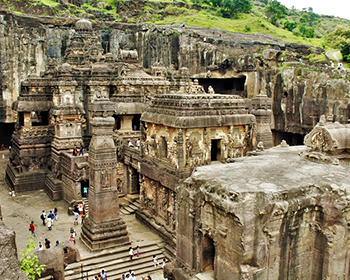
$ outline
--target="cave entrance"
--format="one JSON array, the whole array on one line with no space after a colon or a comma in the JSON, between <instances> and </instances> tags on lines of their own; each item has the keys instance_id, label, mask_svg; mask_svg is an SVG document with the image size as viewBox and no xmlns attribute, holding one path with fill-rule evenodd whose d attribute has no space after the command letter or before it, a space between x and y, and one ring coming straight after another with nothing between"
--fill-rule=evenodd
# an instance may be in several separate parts
<instances>
[{"instance_id":1,"label":"cave entrance","mask_svg":"<svg viewBox=\"0 0 350 280\"><path fill-rule=\"evenodd\" d=\"M81 186L81 195L83 198L87 198L88 197L89 181L90 180L85 180L80 182Z\"/></svg>"},{"instance_id":2,"label":"cave entrance","mask_svg":"<svg viewBox=\"0 0 350 280\"><path fill-rule=\"evenodd\" d=\"M221 159L221 139L212 139L211 142L211 161L217 161Z\"/></svg>"},{"instance_id":3,"label":"cave entrance","mask_svg":"<svg viewBox=\"0 0 350 280\"><path fill-rule=\"evenodd\" d=\"M284 139L290 146L303 145L304 143L304 135L287 132L275 131L274 129L272 132L273 135L274 145L279 145Z\"/></svg>"},{"instance_id":4,"label":"cave entrance","mask_svg":"<svg viewBox=\"0 0 350 280\"><path fill-rule=\"evenodd\" d=\"M212 86L215 92L216 93L223 94L238 95L244 98L248 97L247 96L247 93L245 89L246 76L241 76L243 77L233 78L198 78L198 80L199 84L203 86L206 92L208 92L208 86Z\"/></svg>"},{"instance_id":5,"label":"cave entrance","mask_svg":"<svg viewBox=\"0 0 350 280\"><path fill-rule=\"evenodd\" d=\"M209 235L204 235L202 239L202 264L201 271L205 271L214 270L215 254L215 248L213 239L208 236Z\"/></svg>"}]
</instances>

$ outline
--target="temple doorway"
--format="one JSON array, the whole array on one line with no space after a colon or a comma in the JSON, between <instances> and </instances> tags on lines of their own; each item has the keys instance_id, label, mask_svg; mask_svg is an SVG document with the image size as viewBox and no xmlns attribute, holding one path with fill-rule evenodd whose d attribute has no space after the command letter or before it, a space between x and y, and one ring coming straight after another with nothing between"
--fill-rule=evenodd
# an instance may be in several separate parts
<instances>
[{"instance_id":1,"label":"temple doorway","mask_svg":"<svg viewBox=\"0 0 350 280\"><path fill-rule=\"evenodd\" d=\"M221 156L221 139L212 139L211 142L211 161L219 161Z\"/></svg>"},{"instance_id":2,"label":"temple doorway","mask_svg":"<svg viewBox=\"0 0 350 280\"><path fill-rule=\"evenodd\" d=\"M202 239L202 264L201 271L205 271L214 270L215 254L215 248L213 239L208 236L209 235L204 235Z\"/></svg>"},{"instance_id":3,"label":"temple doorway","mask_svg":"<svg viewBox=\"0 0 350 280\"><path fill-rule=\"evenodd\" d=\"M82 198L86 198L88 197L89 181L90 180L85 180L80 182L81 186L81 194Z\"/></svg>"},{"instance_id":4,"label":"temple doorway","mask_svg":"<svg viewBox=\"0 0 350 280\"><path fill-rule=\"evenodd\" d=\"M135 168L131 167L131 184L130 193L133 194L140 193L140 187L139 178L139 174Z\"/></svg>"}]
</instances>

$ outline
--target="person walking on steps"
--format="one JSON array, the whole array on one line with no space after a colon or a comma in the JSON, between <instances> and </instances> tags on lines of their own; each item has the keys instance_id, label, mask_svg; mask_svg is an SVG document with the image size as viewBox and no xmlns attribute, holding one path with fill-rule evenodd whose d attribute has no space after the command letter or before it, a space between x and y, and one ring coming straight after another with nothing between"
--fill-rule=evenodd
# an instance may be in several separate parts
<instances>
[{"instance_id":1,"label":"person walking on steps","mask_svg":"<svg viewBox=\"0 0 350 280\"><path fill-rule=\"evenodd\" d=\"M134 254L132 247L129 248L129 254L130 260L132 263Z\"/></svg>"},{"instance_id":2,"label":"person walking on steps","mask_svg":"<svg viewBox=\"0 0 350 280\"><path fill-rule=\"evenodd\" d=\"M107 280L107 273L105 272L106 271L102 269L101 274L100 272L101 278L103 280Z\"/></svg>"}]
</instances>

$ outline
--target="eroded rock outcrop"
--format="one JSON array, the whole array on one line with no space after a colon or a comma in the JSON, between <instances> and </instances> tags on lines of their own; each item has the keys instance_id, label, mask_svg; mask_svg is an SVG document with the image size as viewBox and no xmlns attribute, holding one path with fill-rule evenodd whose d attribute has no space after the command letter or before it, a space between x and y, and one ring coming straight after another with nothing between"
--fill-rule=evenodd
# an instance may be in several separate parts
<instances>
[{"instance_id":1,"label":"eroded rock outcrop","mask_svg":"<svg viewBox=\"0 0 350 280\"><path fill-rule=\"evenodd\" d=\"M15 239L16 235L14 230L8 227L2 222L1 209L0 207L0 278L6 280L25 280L29 278L21 271L19 262L17 254L17 248Z\"/></svg>"},{"instance_id":2,"label":"eroded rock outcrop","mask_svg":"<svg viewBox=\"0 0 350 280\"><path fill-rule=\"evenodd\" d=\"M178 276L187 270L184 275L201 271L214 269L215 279L341 279L349 277L349 242L347 236L349 232L350 205L348 199L350 182L348 175L348 167L325 164L313 163L302 158L298 154L305 147L279 147L264 152L259 156L239 159L234 163L224 165L220 164L197 168L196 172L178 189L177 261L173 273L176 279L183 279Z\"/></svg>"}]
</instances>

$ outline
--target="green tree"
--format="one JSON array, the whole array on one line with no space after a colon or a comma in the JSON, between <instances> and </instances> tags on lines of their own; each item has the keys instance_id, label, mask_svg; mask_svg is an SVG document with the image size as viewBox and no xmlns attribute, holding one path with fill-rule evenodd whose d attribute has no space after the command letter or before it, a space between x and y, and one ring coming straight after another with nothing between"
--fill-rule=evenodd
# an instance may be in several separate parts
<instances>
[{"instance_id":1,"label":"green tree","mask_svg":"<svg viewBox=\"0 0 350 280\"><path fill-rule=\"evenodd\" d=\"M298 23L296 22L291 22L288 21L284 22L284 28L288 30L288 31L292 31L297 27Z\"/></svg>"},{"instance_id":2,"label":"green tree","mask_svg":"<svg viewBox=\"0 0 350 280\"><path fill-rule=\"evenodd\" d=\"M314 38L315 36L315 29L312 27L307 27L305 26L307 25L303 24L299 26L299 30L302 35L303 36L309 38Z\"/></svg>"},{"instance_id":3,"label":"green tree","mask_svg":"<svg viewBox=\"0 0 350 280\"><path fill-rule=\"evenodd\" d=\"M286 7L276 0L274 0L270 2L269 3L265 8L265 13L268 18L272 24L276 25L277 21L283 18L288 14L287 9Z\"/></svg>"},{"instance_id":4,"label":"green tree","mask_svg":"<svg viewBox=\"0 0 350 280\"><path fill-rule=\"evenodd\" d=\"M341 48L341 53L343 57L343 60L349 62L350 62L350 42L344 42Z\"/></svg>"},{"instance_id":5,"label":"green tree","mask_svg":"<svg viewBox=\"0 0 350 280\"><path fill-rule=\"evenodd\" d=\"M350 28L341 26L338 26L334 31L330 33L325 36L325 41L330 47L338 49L342 49L343 46L350 43Z\"/></svg>"},{"instance_id":6,"label":"green tree","mask_svg":"<svg viewBox=\"0 0 350 280\"><path fill-rule=\"evenodd\" d=\"M210 2L208 4L212 5L214 7L218 7L218 10L223 17L227 18L231 18L233 17L239 13L247 13L251 11L252 9L252 5L251 0L209 0Z\"/></svg>"},{"instance_id":7,"label":"green tree","mask_svg":"<svg viewBox=\"0 0 350 280\"><path fill-rule=\"evenodd\" d=\"M35 280L36 276L41 276L41 273L44 269L46 265L39 265L39 261L37 256L33 254L33 250L35 247L35 243L34 245L33 237L31 237L26 247L26 250L20 250L20 255L21 255L20 259L20 263L22 271L26 274L27 274L29 279L34 280Z\"/></svg>"}]
</instances>

